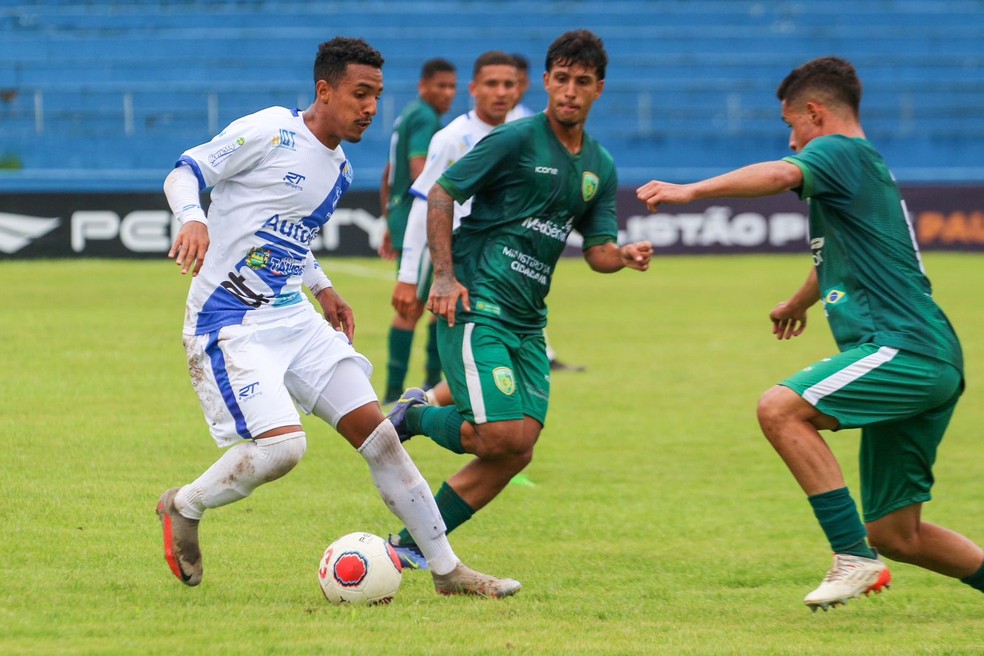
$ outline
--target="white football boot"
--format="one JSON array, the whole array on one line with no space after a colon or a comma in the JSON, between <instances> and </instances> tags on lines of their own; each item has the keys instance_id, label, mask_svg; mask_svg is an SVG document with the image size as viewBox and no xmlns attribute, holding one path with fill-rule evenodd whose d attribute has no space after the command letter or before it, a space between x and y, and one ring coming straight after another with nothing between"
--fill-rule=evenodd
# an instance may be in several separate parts
<instances>
[{"instance_id":1,"label":"white football boot","mask_svg":"<svg viewBox=\"0 0 984 656\"><path fill-rule=\"evenodd\" d=\"M814 613L819 607L825 611L829 608L845 604L850 600L873 592L880 593L883 588L888 588L891 580L891 573L885 564L879 559L873 559L845 554L834 554L833 564L820 586L804 597L804 602Z\"/></svg>"},{"instance_id":2,"label":"white football boot","mask_svg":"<svg viewBox=\"0 0 984 656\"><path fill-rule=\"evenodd\" d=\"M522 586L518 581L511 579L501 579L474 571L459 562L456 568L447 574L441 575L432 572L436 591L444 595L474 595L495 598L501 598L511 596L517 593Z\"/></svg>"}]
</instances>

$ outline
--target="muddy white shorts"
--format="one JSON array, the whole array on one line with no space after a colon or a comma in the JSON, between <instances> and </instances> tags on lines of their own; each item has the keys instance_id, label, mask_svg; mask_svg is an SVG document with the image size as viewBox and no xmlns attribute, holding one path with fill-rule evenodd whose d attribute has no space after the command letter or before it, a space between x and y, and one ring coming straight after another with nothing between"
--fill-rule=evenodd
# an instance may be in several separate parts
<instances>
[{"instance_id":1,"label":"muddy white shorts","mask_svg":"<svg viewBox=\"0 0 984 656\"><path fill-rule=\"evenodd\" d=\"M220 447L228 446L242 439L248 439L272 429L301 423L297 407L308 415L335 374L341 361L353 360L359 367L344 366L340 374L357 378L349 384L333 384L331 404L339 413L332 423L352 410L378 399L368 380L373 368L368 360L353 348L344 333L335 330L308 304L306 309L281 318L225 327L213 333L184 337L192 384L198 396L212 435Z\"/></svg>"}]
</instances>

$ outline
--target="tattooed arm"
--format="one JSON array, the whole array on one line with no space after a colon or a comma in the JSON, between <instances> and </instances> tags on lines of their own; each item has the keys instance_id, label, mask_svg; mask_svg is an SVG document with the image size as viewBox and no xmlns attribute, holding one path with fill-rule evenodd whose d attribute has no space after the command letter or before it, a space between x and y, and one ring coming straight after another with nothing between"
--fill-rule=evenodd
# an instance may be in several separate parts
<instances>
[{"instance_id":1,"label":"tattooed arm","mask_svg":"<svg viewBox=\"0 0 984 656\"><path fill-rule=\"evenodd\" d=\"M454 268L452 254L453 198L440 184L435 184L428 195L427 228L428 244L434 269L434 278L427 304L427 308L448 321L449 326L453 326L458 299L466 312L470 310L468 290L458 282L454 275Z\"/></svg>"}]
</instances>

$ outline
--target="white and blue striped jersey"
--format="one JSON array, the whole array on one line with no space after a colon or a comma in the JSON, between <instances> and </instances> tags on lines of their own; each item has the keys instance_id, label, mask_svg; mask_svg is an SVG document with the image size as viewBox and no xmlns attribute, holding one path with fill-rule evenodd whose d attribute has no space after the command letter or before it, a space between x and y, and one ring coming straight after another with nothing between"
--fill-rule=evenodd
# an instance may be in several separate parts
<instances>
[{"instance_id":1,"label":"white and blue striped jersey","mask_svg":"<svg viewBox=\"0 0 984 656\"><path fill-rule=\"evenodd\" d=\"M323 277L309 246L333 214L340 199L352 182L352 170L340 145L333 150L321 143L306 127L301 110L274 106L236 120L209 142L185 151L175 166L187 165L193 169L202 189L213 186L208 216L210 246L199 274L193 279L188 297L184 334L204 335L226 326L285 317L310 306L302 292L302 282Z\"/></svg>"},{"instance_id":2,"label":"white and blue striped jersey","mask_svg":"<svg viewBox=\"0 0 984 656\"><path fill-rule=\"evenodd\" d=\"M401 264L398 278L399 282L418 283L420 261L427 247L426 232L427 194L440 176L452 165L474 147L479 141L493 130L495 126L484 122L472 110L459 116L435 134L431 140L424 169L411 186L410 193L414 198L409 216L401 254ZM461 217L470 213L471 198L461 204L454 202L454 228L458 225Z\"/></svg>"}]
</instances>

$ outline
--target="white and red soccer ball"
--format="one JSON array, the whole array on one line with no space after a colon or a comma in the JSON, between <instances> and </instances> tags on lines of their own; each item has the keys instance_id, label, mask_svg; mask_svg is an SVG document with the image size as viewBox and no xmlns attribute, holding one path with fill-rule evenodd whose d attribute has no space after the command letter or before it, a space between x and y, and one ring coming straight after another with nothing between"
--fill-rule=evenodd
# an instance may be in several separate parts
<instances>
[{"instance_id":1,"label":"white and red soccer ball","mask_svg":"<svg viewBox=\"0 0 984 656\"><path fill-rule=\"evenodd\" d=\"M397 592L402 580L402 568L398 556L386 540L373 534L359 532L342 536L329 545L322 556L319 568L319 582L325 597L333 604L352 604L369 605L390 603Z\"/></svg>"}]
</instances>

